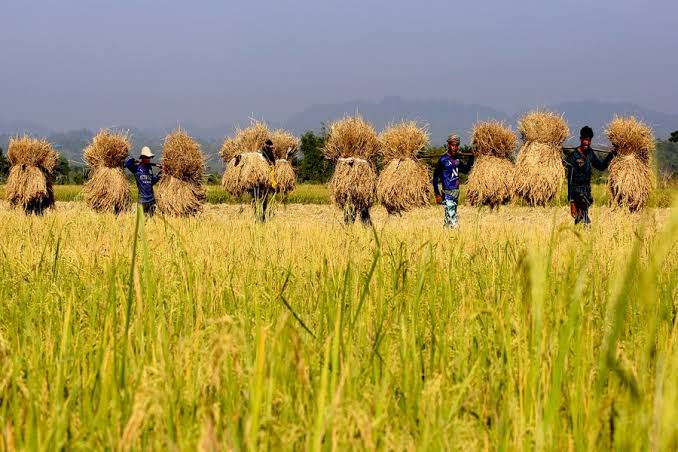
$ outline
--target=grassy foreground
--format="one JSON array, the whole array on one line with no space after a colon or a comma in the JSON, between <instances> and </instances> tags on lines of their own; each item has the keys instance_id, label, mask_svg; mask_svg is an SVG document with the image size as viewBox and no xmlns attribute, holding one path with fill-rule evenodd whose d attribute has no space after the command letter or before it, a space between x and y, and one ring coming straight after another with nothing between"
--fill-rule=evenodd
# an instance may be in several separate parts
<instances>
[{"instance_id":1,"label":"grassy foreground","mask_svg":"<svg viewBox=\"0 0 678 452\"><path fill-rule=\"evenodd\" d=\"M330 198L327 184L301 184L288 196L287 203L294 204L330 204ZM231 197L218 185L208 185L207 190L207 202L211 204L238 204L248 201ZM648 204L649 207L670 207L673 194L678 192L674 184L668 187L655 189ZM83 186L75 185L58 185L54 187L56 200L65 202L82 200L81 192ZM608 205L610 198L607 187L603 184L593 184L592 191L596 205ZM559 194L555 204L563 206L567 204L567 192L565 186ZM466 200L464 183L461 189L461 203L465 204ZM0 200L5 198L4 186L0 185ZM137 199L137 192L136 187L132 187L132 193L135 200ZM517 205L522 205L521 201L512 201Z\"/></svg>"},{"instance_id":2,"label":"grassy foreground","mask_svg":"<svg viewBox=\"0 0 678 452\"><path fill-rule=\"evenodd\" d=\"M67 203L41 218L26 217L0 203L0 449L139 449L166 450L269 449L576 450L676 450L678 446L678 209L656 209L634 216L594 206L592 229L573 228L564 208L534 209L511 207L492 213L461 207L459 231L442 231L440 209L432 208L389 219L377 208L374 230L339 225L340 214L328 206L278 206L275 217L266 226L254 225L249 207L210 205L200 218L185 220L155 218L137 223L134 215L96 215L79 203Z\"/></svg>"}]
</instances>

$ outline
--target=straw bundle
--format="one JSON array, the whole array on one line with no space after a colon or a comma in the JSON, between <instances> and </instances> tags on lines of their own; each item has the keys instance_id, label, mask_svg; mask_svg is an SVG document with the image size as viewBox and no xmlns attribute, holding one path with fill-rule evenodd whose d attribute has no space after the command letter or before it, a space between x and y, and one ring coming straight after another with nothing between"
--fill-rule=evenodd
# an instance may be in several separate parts
<instances>
[{"instance_id":1,"label":"straw bundle","mask_svg":"<svg viewBox=\"0 0 678 452\"><path fill-rule=\"evenodd\" d=\"M564 177L564 170L562 165L561 146L569 135L569 128L562 116L546 111L537 111L526 114L519 122L518 127L524 143L519 152L513 179L513 194L521 197L530 205L545 206L553 200L561 187Z\"/></svg>"},{"instance_id":2,"label":"straw bundle","mask_svg":"<svg viewBox=\"0 0 678 452\"><path fill-rule=\"evenodd\" d=\"M84 202L92 209L99 212L110 212L119 213L129 209L132 203L129 183L122 167L130 149L130 144L127 134L113 132L103 129L93 138L92 142L84 151L84 159L92 169L91 174L83 189Z\"/></svg>"},{"instance_id":3,"label":"straw bundle","mask_svg":"<svg viewBox=\"0 0 678 452\"><path fill-rule=\"evenodd\" d=\"M384 157L386 165L379 177L377 185L377 197L389 214L398 214L419 207L429 205L432 194L429 171L426 166L417 160L418 153L430 142L427 131L412 121L408 121L392 125L380 134L379 139L380 152Z\"/></svg>"},{"instance_id":4,"label":"straw bundle","mask_svg":"<svg viewBox=\"0 0 678 452\"><path fill-rule=\"evenodd\" d=\"M495 208L509 201L511 194L514 166L508 158L511 154L517 142L517 138L511 129L499 121L479 122L474 127L472 134L472 144L478 157L469 176L467 184L467 195L471 205L478 206L486 205Z\"/></svg>"},{"instance_id":5,"label":"straw bundle","mask_svg":"<svg viewBox=\"0 0 678 452\"><path fill-rule=\"evenodd\" d=\"M379 149L377 135L373 127L359 116L342 118L331 124L323 152L326 158L337 161L334 173L330 181L329 186L332 202L343 209L359 210L371 207L374 203L376 187L376 172L369 160Z\"/></svg>"},{"instance_id":6,"label":"straw bundle","mask_svg":"<svg viewBox=\"0 0 678 452\"><path fill-rule=\"evenodd\" d=\"M163 171L157 187L156 195L157 207L162 213L175 216L189 216L197 214L202 211L203 203L206 198L206 189L202 186L205 160L198 143L194 140L184 131L180 129L176 129L165 138L162 161Z\"/></svg>"},{"instance_id":7,"label":"straw bundle","mask_svg":"<svg viewBox=\"0 0 678 452\"><path fill-rule=\"evenodd\" d=\"M58 161L58 155L54 150L50 143L45 140L33 139L27 136L10 138L8 153L8 157L11 167L6 184L6 198L11 206L20 206L28 213L41 213L44 208L53 207L54 199L51 178L56 168Z\"/></svg>"},{"instance_id":8,"label":"straw bundle","mask_svg":"<svg viewBox=\"0 0 678 452\"><path fill-rule=\"evenodd\" d=\"M276 191L281 194L285 195L294 190L296 186L296 175L292 166L291 161L298 149L299 144L299 140L291 134L283 130L279 129L272 132L270 137L273 143L273 149L275 157L275 169Z\"/></svg>"},{"instance_id":9,"label":"straw bundle","mask_svg":"<svg viewBox=\"0 0 678 452\"><path fill-rule=\"evenodd\" d=\"M655 144L655 140L651 128L645 124L632 117L615 117L607 127L606 133L617 154L612 160L609 167L608 187L610 191L612 203L620 206L624 206L633 212L642 209L647 203L655 184L655 178L650 166L650 162Z\"/></svg>"},{"instance_id":10,"label":"straw bundle","mask_svg":"<svg viewBox=\"0 0 678 452\"><path fill-rule=\"evenodd\" d=\"M226 166L222 181L222 185L227 192L234 196L239 197L244 193L256 190L265 191L271 187L271 168L261 153L261 149L269 137L270 133L266 125L262 122L254 121L251 126L245 129L238 129L234 137L226 139L221 149L220 154Z\"/></svg>"}]
</instances>

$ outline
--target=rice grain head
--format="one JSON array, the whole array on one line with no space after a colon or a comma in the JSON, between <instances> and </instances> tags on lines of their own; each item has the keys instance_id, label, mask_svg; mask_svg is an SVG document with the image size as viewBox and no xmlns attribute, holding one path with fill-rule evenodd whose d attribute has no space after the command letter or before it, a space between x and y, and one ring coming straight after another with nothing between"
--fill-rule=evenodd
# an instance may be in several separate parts
<instances>
[{"instance_id":1,"label":"rice grain head","mask_svg":"<svg viewBox=\"0 0 678 452\"><path fill-rule=\"evenodd\" d=\"M379 151L379 143L376 132L372 125L365 121L362 117L358 116L347 116L330 124L328 136L323 151L326 158L330 160L337 160L340 158L346 158L355 157L367 160L374 156Z\"/></svg>"},{"instance_id":2,"label":"rice grain head","mask_svg":"<svg viewBox=\"0 0 678 452\"><path fill-rule=\"evenodd\" d=\"M393 159L388 162L379 176L377 184L377 197L379 201L386 209L389 214L400 214L419 207L424 207L430 204L432 195L432 189L429 171L424 164L411 158Z\"/></svg>"},{"instance_id":3,"label":"rice grain head","mask_svg":"<svg viewBox=\"0 0 678 452\"><path fill-rule=\"evenodd\" d=\"M260 153L250 152L238 155L228 162L222 180L222 185L225 191L236 197L240 197L246 192L253 190L257 188L262 190L271 186L271 175L272 169Z\"/></svg>"},{"instance_id":4,"label":"rice grain head","mask_svg":"<svg viewBox=\"0 0 678 452\"><path fill-rule=\"evenodd\" d=\"M616 116L607 126L605 131L609 140L620 156L624 156L633 155L645 163L649 163L650 159L655 148L655 140L652 129L646 124L632 116L626 117Z\"/></svg>"},{"instance_id":5,"label":"rice grain head","mask_svg":"<svg viewBox=\"0 0 678 452\"><path fill-rule=\"evenodd\" d=\"M287 160L291 160L297 152L299 144L299 139L290 133L282 129L276 129L269 135L273 143L273 149L275 157L278 160L282 159Z\"/></svg>"},{"instance_id":6,"label":"rice grain head","mask_svg":"<svg viewBox=\"0 0 678 452\"><path fill-rule=\"evenodd\" d=\"M415 121L404 121L391 125L380 134L378 138L380 152L384 157L385 163L393 160L412 159L416 159L420 151L424 149L429 143L429 135L426 129L418 126Z\"/></svg>"},{"instance_id":7,"label":"rice grain head","mask_svg":"<svg viewBox=\"0 0 678 452\"><path fill-rule=\"evenodd\" d=\"M296 188L296 175L294 169L289 161L285 160L277 160L275 163L275 171L276 191L285 195L288 194Z\"/></svg>"},{"instance_id":8,"label":"rice grain head","mask_svg":"<svg viewBox=\"0 0 678 452\"><path fill-rule=\"evenodd\" d=\"M253 120L250 126L244 129L237 129L234 137L235 145L239 153L252 152L256 152L261 150L265 143L270 137L270 132L266 124L260 121Z\"/></svg>"},{"instance_id":9,"label":"rice grain head","mask_svg":"<svg viewBox=\"0 0 678 452\"><path fill-rule=\"evenodd\" d=\"M508 202L512 194L512 190L514 167L513 163L508 159L490 155L480 155L475 162L466 184L467 190L467 198L472 206L488 206L493 209Z\"/></svg>"},{"instance_id":10,"label":"rice grain head","mask_svg":"<svg viewBox=\"0 0 678 452\"><path fill-rule=\"evenodd\" d=\"M517 143L517 138L514 132L502 122L498 121L488 121L484 122L479 122L475 124L472 132L472 145L475 153L480 155L493 156L503 158L507 158L512 154ZM490 159L488 162L494 161Z\"/></svg>"},{"instance_id":11,"label":"rice grain head","mask_svg":"<svg viewBox=\"0 0 678 452\"><path fill-rule=\"evenodd\" d=\"M119 132L113 132L107 129L102 129L93 137L92 142L84 151L84 159L89 166L93 168L102 166L110 168L121 168L129 154L130 147L129 137L127 133Z\"/></svg>"}]
</instances>

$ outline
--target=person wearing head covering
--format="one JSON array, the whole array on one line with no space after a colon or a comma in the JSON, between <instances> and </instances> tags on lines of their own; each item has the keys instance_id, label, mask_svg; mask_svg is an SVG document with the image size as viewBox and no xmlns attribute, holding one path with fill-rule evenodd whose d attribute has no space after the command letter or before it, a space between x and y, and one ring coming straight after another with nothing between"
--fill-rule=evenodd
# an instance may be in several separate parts
<instances>
[{"instance_id":1,"label":"person wearing head covering","mask_svg":"<svg viewBox=\"0 0 678 452\"><path fill-rule=\"evenodd\" d=\"M460 138L457 134L451 134L447 140L447 152L441 156L436 165L433 175L433 185L437 203L443 205L444 209L444 227L449 228L454 228L458 226L457 210L459 195L459 188L460 184L459 173L467 174L471 169L474 161L474 157L470 156L465 164L461 159L459 154ZM440 190L439 185L442 185L442 193Z\"/></svg>"},{"instance_id":2,"label":"person wearing head covering","mask_svg":"<svg viewBox=\"0 0 678 452\"><path fill-rule=\"evenodd\" d=\"M583 223L588 226L591 222L588 211L590 206L593 202L591 190L591 176L592 168L602 171L606 170L615 153L608 154L606 158L601 161L592 150L590 146L594 135L592 130L589 126L585 126L581 129L580 136L580 145L562 161L567 169L568 194L568 198L570 205L570 212L574 219L575 224Z\"/></svg>"},{"instance_id":3,"label":"person wearing head covering","mask_svg":"<svg viewBox=\"0 0 678 452\"><path fill-rule=\"evenodd\" d=\"M155 212L156 202L153 187L160 179L160 172L155 176L153 172L153 167L156 166L162 171L162 166L151 163L151 159L155 156L148 146L144 146L141 151L139 160L131 158L125 162L124 167L134 174L135 179L139 195L139 201L145 214L151 217Z\"/></svg>"}]
</instances>

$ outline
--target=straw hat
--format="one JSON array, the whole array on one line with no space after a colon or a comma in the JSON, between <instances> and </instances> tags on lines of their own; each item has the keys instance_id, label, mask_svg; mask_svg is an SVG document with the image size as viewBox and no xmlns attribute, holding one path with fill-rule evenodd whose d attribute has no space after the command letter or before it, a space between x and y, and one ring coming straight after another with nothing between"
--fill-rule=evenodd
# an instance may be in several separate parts
<instances>
[{"instance_id":1,"label":"straw hat","mask_svg":"<svg viewBox=\"0 0 678 452\"><path fill-rule=\"evenodd\" d=\"M144 146L141 151L141 152L140 156L143 157L153 158L154 156L154 155L151 150L148 146Z\"/></svg>"}]
</instances>

